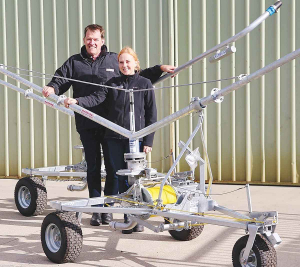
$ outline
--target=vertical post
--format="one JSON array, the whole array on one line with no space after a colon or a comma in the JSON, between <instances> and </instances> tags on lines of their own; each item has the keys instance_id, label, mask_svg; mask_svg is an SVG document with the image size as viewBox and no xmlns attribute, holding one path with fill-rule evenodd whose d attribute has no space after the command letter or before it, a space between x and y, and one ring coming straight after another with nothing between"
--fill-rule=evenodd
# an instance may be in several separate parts
<instances>
[{"instance_id":1,"label":"vertical post","mask_svg":"<svg viewBox=\"0 0 300 267\"><path fill-rule=\"evenodd\" d=\"M105 40L106 44L109 50L109 15L108 0L105 0L105 36L106 34Z\"/></svg>"},{"instance_id":2,"label":"vertical post","mask_svg":"<svg viewBox=\"0 0 300 267\"><path fill-rule=\"evenodd\" d=\"M40 28L41 36L40 34L41 50L41 69L42 73L45 73L45 50L44 31L44 15L43 11L44 9L43 0L40 0ZM46 105L43 105L42 110L43 126L43 164L45 167L49 164L46 163L48 162L47 157L47 116ZM45 85L45 81L46 80L42 79L42 87L46 86Z\"/></svg>"},{"instance_id":3,"label":"vertical post","mask_svg":"<svg viewBox=\"0 0 300 267\"><path fill-rule=\"evenodd\" d=\"M145 0L145 33L146 41L145 39L146 51L146 67L148 68L150 64L150 31L149 26L150 28L149 15L149 1L147 0ZM151 168L152 154L151 152L147 154L148 167Z\"/></svg>"},{"instance_id":4,"label":"vertical post","mask_svg":"<svg viewBox=\"0 0 300 267\"><path fill-rule=\"evenodd\" d=\"M192 5L191 0L188 0L188 59L190 60L192 57ZM191 135L193 130L193 119L192 114L187 115L189 116L189 132L188 130L189 135ZM191 84L193 81L193 77L192 68L191 66L188 70L188 82ZM193 95L193 92L192 88L194 88L190 85L189 84L188 89L189 99L191 99ZM191 145L190 147L193 151L193 142L191 142Z\"/></svg>"},{"instance_id":5,"label":"vertical post","mask_svg":"<svg viewBox=\"0 0 300 267\"><path fill-rule=\"evenodd\" d=\"M217 161L218 177L218 181L222 181L222 126L221 124L222 104L220 103L216 105L217 113L217 119L216 117L217 123ZM220 0L217 0L216 7L216 17L217 21L216 26L217 24L216 35L216 39L218 44L220 43L221 35L220 21L221 13L220 8L221 10L220 4ZM219 60L216 65L217 71L216 69L217 75L217 80L221 79L221 61ZM221 82L219 81L217 82L217 86L220 90L221 88Z\"/></svg>"},{"instance_id":6,"label":"vertical post","mask_svg":"<svg viewBox=\"0 0 300 267\"><path fill-rule=\"evenodd\" d=\"M235 92L233 91L231 95L231 140L232 160L232 181L236 181L236 111L235 104L236 100L235 96ZM234 36L235 34L235 0L231 0L231 35ZM234 52L231 56L231 75L233 78L236 74L235 67L235 54ZM235 46L235 42L231 45ZM232 80L232 84L236 81Z\"/></svg>"},{"instance_id":7,"label":"vertical post","mask_svg":"<svg viewBox=\"0 0 300 267\"><path fill-rule=\"evenodd\" d=\"M203 0L202 3L202 12L201 16L202 20L201 22L202 32L201 40L202 38L202 50L205 51L207 50L206 45L207 35L206 22L206 0ZM207 60L205 57L202 62L202 71L201 76L202 74L202 80L205 81L207 80ZM206 109L203 115L204 117L204 123L203 127L204 131L204 139L207 140L207 111ZM207 158L203 158L205 159L205 169L204 167L205 173L205 178L209 177L208 176L208 171L207 173L208 167L207 162ZM205 82L202 86L203 92L203 96L204 98L207 94L207 89L206 91L207 85ZM206 148L208 148L208 144L204 144L206 145Z\"/></svg>"},{"instance_id":8,"label":"vertical post","mask_svg":"<svg viewBox=\"0 0 300 267\"><path fill-rule=\"evenodd\" d=\"M160 0L159 3L159 60L160 64L164 63L163 62L163 23L162 16L163 18L162 7L162 0ZM163 158L165 153L164 152L164 145L165 141L164 136L165 131L163 126L160 132L160 157ZM161 115L160 118L163 118L164 116L164 90L159 90L160 98L161 99L160 104ZM165 166L165 161L162 161L161 164L161 172L164 172ZM161 83L160 86L163 86L163 83Z\"/></svg>"},{"instance_id":9,"label":"vertical post","mask_svg":"<svg viewBox=\"0 0 300 267\"><path fill-rule=\"evenodd\" d=\"M53 14L53 38L54 58L54 70L56 70L58 66L57 57L58 59L57 52L58 47L57 42L57 34L56 11L56 0L53 0L52 4ZM56 144L55 143L56 150L56 165L60 165L60 136L59 131L60 133L59 124L59 113L57 109L55 112L55 124Z\"/></svg>"},{"instance_id":10,"label":"vertical post","mask_svg":"<svg viewBox=\"0 0 300 267\"><path fill-rule=\"evenodd\" d=\"M69 11L68 13L69 4L68 0L65 0L65 16L66 34L66 47L67 57L71 56L70 55L70 40L69 35L70 37L69 24ZM69 159L68 161L70 165L72 164L73 160L72 140L72 117L70 116L68 116L68 136L69 148L68 146L69 151L68 155ZM71 90L68 90L68 97L71 97ZM93 10L95 7L94 2L93 4ZM95 10L92 12L95 13ZM79 30L82 31L82 29Z\"/></svg>"},{"instance_id":11,"label":"vertical post","mask_svg":"<svg viewBox=\"0 0 300 267\"><path fill-rule=\"evenodd\" d=\"M175 65L178 61L179 63L178 52L178 36L179 38L178 29L178 1L174 0L174 42L175 44L174 49ZM173 150L177 157L179 153L179 151L177 148L177 144L179 143L180 139L180 133L179 128L180 130L180 123L178 119L174 124L175 127L174 136L175 143L172 152ZM177 87L175 88L174 89L174 104L175 108L174 110L175 112L179 110L179 88ZM175 84L177 85L179 82L179 76L175 76ZM180 170L180 164L178 164L177 169L178 173Z\"/></svg>"},{"instance_id":12,"label":"vertical post","mask_svg":"<svg viewBox=\"0 0 300 267\"><path fill-rule=\"evenodd\" d=\"M297 172L296 159L297 161L296 152L296 118L296 60L292 60L291 63L291 169L292 183L297 183ZM292 51L296 50L296 5L295 0L292 0L291 11L291 32L292 36L291 41L291 46Z\"/></svg>"},{"instance_id":13,"label":"vertical post","mask_svg":"<svg viewBox=\"0 0 300 267\"><path fill-rule=\"evenodd\" d=\"M17 93L17 151L18 149L17 156L18 168L17 173L18 171L18 177L21 177L22 173L21 171L22 167L21 160L22 162L22 156L21 158L22 153L21 132L21 106L20 93ZM15 34L16 52L15 50L16 56L16 67L20 69L20 65L19 44L19 31L18 8L18 4L17 0L15 0L14 4L15 10L14 9L15 17ZM20 87L20 83L18 80L15 86ZM17 68L17 74L19 74L19 70Z\"/></svg>"},{"instance_id":14,"label":"vertical post","mask_svg":"<svg viewBox=\"0 0 300 267\"><path fill-rule=\"evenodd\" d=\"M118 12L119 16L118 14L119 22L118 20L119 24L119 50L123 49L122 48L122 4L121 0L119 0L118 3Z\"/></svg>"},{"instance_id":15,"label":"vertical post","mask_svg":"<svg viewBox=\"0 0 300 267\"><path fill-rule=\"evenodd\" d=\"M5 122L4 123L4 135L5 143L4 141L5 150L4 155L5 153L5 176L9 176L9 149L8 134L9 136L8 127L8 100L7 87L4 87L4 108L3 106L4 112L4 118ZM3 33L2 37L3 51L3 59L4 65L7 65L7 52L6 25L6 11L5 0L2 0L2 23ZM7 82L7 77L5 74L4 79L4 81Z\"/></svg>"},{"instance_id":16,"label":"vertical post","mask_svg":"<svg viewBox=\"0 0 300 267\"><path fill-rule=\"evenodd\" d=\"M135 12L136 14L135 1L136 0L131 0L131 14L132 30L132 47L135 52L136 48L136 30L135 32L136 27Z\"/></svg>"},{"instance_id":17,"label":"vertical post","mask_svg":"<svg viewBox=\"0 0 300 267\"><path fill-rule=\"evenodd\" d=\"M95 24L96 22L96 18L95 20L96 16L96 9L95 0L92 0L92 23Z\"/></svg>"},{"instance_id":18,"label":"vertical post","mask_svg":"<svg viewBox=\"0 0 300 267\"><path fill-rule=\"evenodd\" d=\"M260 80L260 93L261 97L260 114L261 120L260 118L261 134L261 139L260 137L261 142L260 147L261 145L261 182L265 183L266 177L266 161L265 140L265 76L263 75ZM261 61L260 68L263 68L265 65L265 22L263 22L262 21L260 35L261 33ZM261 1L261 10L262 12L266 10L265 7L265 1Z\"/></svg>"},{"instance_id":19,"label":"vertical post","mask_svg":"<svg viewBox=\"0 0 300 267\"><path fill-rule=\"evenodd\" d=\"M249 82L246 86L245 112L246 112L245 118L246 126L246 134L245 132L246 138L246 182L250 182L251 181L252 173L252 154L251 133L251 112L250 107L251 107L250 103L251 103L250 85ZM245 51L246 49L245 67L246 73L250 73L250 38L249 34L245 36L246 41L245 44L246 44ZM247 27L250 23L250 1L246 0L245 9L245 23Z\"/></svg>"},{"instance_id":20,"label":"vertical post","mask_svg":"<svg viewBox=\"0 0 300 267\"><path fill-rule=\"evenodd\" d=\"M252 211L252 203L251 199L250 188L249 184L246 184L247 197L248 207L249 213L253 212Z\"/></svg>"},{"instance_id":21,"label":"vertical post","mask_svg":"<svg viewBox=\"0 0 300 267\"><path fill-rule=\"evenodd\" d=\"M131 132L135 132L135 121L134 104L134 98L133 89L129 89L130 108L129 116L130 118L130 130ZM130 153L139 152L139 139L130 139L129 141L129 145Z\"/></svg>"},{"instance_id":22,"label":"vertical post","mask_svg":"<svg viewBox=\"0 0 300 267\"><path fill-rule=\"evenodd\" d=\"M280 91L280 68L278 68L274 71L276 71L276 80L275 84L276 92L276 122L276 152L276 179L277 183L280 183L281 179L281 161L280 157L281 151L281 147L280 149L281 144L280 140L281 138L280 128L281 124L280 115L281 111L280 98L281 100ZM275 46L276 50L276 59L280 59L280 12L275 17L276 25L275 29L277 30L275 32L276 38Z\"/></svg>"},{"instance_id":23,"label":"vertical post","mask_svg":"<svg viewBox=\"0 0 300 267\"><path fill-rule=\"evenodd\" d=\"M34 168L34 159L35 155L34 150L34 114L33 99L29 99L30 125L30 162L31 168ZM28 66L29 71L32 71L32 63L33 65L32 58L32 41L31 14L31 1L27 0L27 10L28 36ZM32 77L29 78L30 82L34 81L33 80Z\"/></svg>"},{"instance_id":24,"label":"vertical post","mask_svg":"<svg viewBox=\"0 0 300 267\"><path fill-rule=\"evenodd\" d=\"M173 24L174 20L174 13L173 15L174 9L173 4L173 0L169 0L168 3L168 13L169 19L168 17L169 25L169 43L170 47L169 52L169 64L175 65L174 64L174 45L175 47L174 40L174 28ZM174 122L170 124L170 149L172 149L172 151L176 151L175 148L175 124ZM174 113L174 88L171 88L170 91L170 99L169 97L170 105L170 114ZM170 85L174 85L174 81L170 79Z\"/></svg>"}]
</instances>

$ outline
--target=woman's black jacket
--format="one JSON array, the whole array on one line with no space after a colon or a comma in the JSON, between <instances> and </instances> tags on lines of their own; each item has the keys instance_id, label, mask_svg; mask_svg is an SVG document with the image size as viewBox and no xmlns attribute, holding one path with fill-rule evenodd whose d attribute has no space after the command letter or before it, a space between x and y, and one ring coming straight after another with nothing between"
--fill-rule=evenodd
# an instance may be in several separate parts
<instances>
[{"instance_id":1,"label":"woman's black jacket","mask_svg":"<svg viewBox=\"0 0 300 267\"><path fill-rule=\"evenodd\" d=\"M129 130L130 130L130 120L129 114L130 106L129 93L123 90L105 88L99 90L89 97L77 98L79 105L85 108L88 108L98 103L95 102L102 103L105 99L105 105L108 109L107 119ZM157 113L154 90L146 90L144 91L139 91L134 93L135 128L136 131L144 128L152 124L157 121ZM139 73L129 76L123 75L119 77L115 77L109 80L106 85L123 89L134 89L132 90L152 88L152 83L147 79L139 75ZM153 146L154 132L142 138L143 146ZM111 138L126 139L125 137L107 128L106 130L105 138Z\"/></svg>"}]
</instances>

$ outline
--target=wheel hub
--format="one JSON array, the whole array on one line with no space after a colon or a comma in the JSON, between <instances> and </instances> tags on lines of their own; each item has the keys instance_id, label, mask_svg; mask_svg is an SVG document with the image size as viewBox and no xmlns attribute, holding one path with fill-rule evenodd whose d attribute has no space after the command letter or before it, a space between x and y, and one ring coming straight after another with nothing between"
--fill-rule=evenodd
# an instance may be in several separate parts
<instances>
[{"instance_id":1,"label":"wheel hub","mask_svg":"<svg viewBox=\"0 0 300 267\"><path fill-rule=\"evenodd\" d=\"M60 249L61 245L61 233L59 229L55 224L52 223L48 225L45 232L45 239L48 249L53 253L55 253Z\"/></svg>"},{"instance_id":2,"label":"wheel hub","mask_svg":"<svg viewBox=\"0 0 300 267\"><path fill-rule=\"evenodd\" d=\"M29 189L25 186L21 186L18 192L18 197L19 203L22 208L26 209L30 206L31 200L31 195Z\"/></svg>"},{"instance_id":3,"label":"wheel hub","mask_svg":"<svg viewBox=\"0 0 300 267\"><path fill-rule=\"evenodd\" d=\"M255 254L252 249L251 251L250 249L250 252L249 256L246 263L243 259L243 256L245 249L242 249L240 253L240 258L239 256L241 266L246 267L257 267L257 259Z\"/></svg>"}]
</instances>

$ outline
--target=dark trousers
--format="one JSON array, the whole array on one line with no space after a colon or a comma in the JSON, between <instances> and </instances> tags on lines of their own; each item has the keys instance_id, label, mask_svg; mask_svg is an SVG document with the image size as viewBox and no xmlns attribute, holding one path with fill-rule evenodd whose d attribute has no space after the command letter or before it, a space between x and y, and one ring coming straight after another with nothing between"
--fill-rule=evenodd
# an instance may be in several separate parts
<instances>
[{"instance_id":1,"label":"dark trousers","mask_svg":"<svg viewBox=\"0 0 300 267\"><path fill-rule=\"evenodd\" d=\"M111 138L109 139L104 139L104 143L106 143L104 157L108 159L109 167L106 166L106 179L104 193L106 195L114 195L125 192L129 188L127 176L116 175L116 172L121 169L127 169L127 164L124 160L124 153L129 153L129 139L121 139ZM142 142L140 142L140 150L141 148Z\"/></svg>"},{"instance_id":2,"label":"dark trousers","mask_svg":"<svg viewBox=\"0 0 300 267\"><path fill-rule=\"evenodd\" d=\"M85 157L87 164L87 179L89 194L89 198L96 197L101 197L101 149L100 144L103 144L104 134L105 130L103 126L101 128L81 130L79 132L80 137L85 153Z\"/></svg>"}]
</instances>

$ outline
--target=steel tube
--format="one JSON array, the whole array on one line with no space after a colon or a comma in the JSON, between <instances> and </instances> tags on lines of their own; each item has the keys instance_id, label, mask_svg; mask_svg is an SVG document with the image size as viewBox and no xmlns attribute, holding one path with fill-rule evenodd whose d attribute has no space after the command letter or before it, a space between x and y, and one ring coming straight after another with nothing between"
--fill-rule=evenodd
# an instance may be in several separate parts
<instances>
[{"instance_id":1,"label":"steel tube","mask_svg":"<svg viewBox=\"0 0 300 267\"><path fill-rule=\"evenodd\" d=\"M283 57L261 69L260 69L253 73L247 76L241 80L235 83L224 88L212 95L200 99L200 106L205 106L209 104L215 100L213 99L217 99L230 93L249 83L249 82L259 78L260 77L277 68L298 57L299 57L300 53L300 49L298 49Z\"/></svg>"},{"instance_id":2,"label":"steel tube","mask_svg":"<svg viewBox=\"0 0 300 267\"><path fill-rule=\"evenodd\" d=\"M201 125L201 117L198 118L198 123L195 128L191 135L190 136L188 140L184 146L173 164L166 175L161 183L160 188L158 199L158 203L162 202L161 197L163 190L163 188L166 182L170 175L173 171L181 158L191 142L198 131Z\"/></svg>"},{"instance_id":3,"label":"steel tube","mask_svg":"<svg viewBox=\"0 0 300 267\"><path fill-rule=\"evenodd\" d=\"M131 137L134 138L140 138L145 136L155 131L160 128L165 126L171 123L176 120L180 119L180 118L185 116L188 115L188 114L201 109L201 106L200 106L198 101L194 101L188 106L170 115L155 123L148 126L137 132L133 133Z\"/></svg>"},{"instance_id":4,"label":"steel tube","mask_svg":"<svg viewBox=\"0 0 300 267\"><path fill-rule=\"evenodd\" d=\"M184 64L175 69L174 73L177 73L186 68L194 64L200 60L201 60L211 54L222 48L227 45L238 40L243 37L254 29L270 16L270 13L267 11L264 13L247 27L240 32L226 40L212 48L208 50L202 54L198 56ZM168 78L174 74L169 73L163 76L154 83L155 84L160 82ZM281 7L280 6L276 6L276 10Z\"/></svg>"},{"instance_id":5,"label":"steel tube","mask_svg":"<svg viewBox=\"0 0 300 267\"><path fill-rule=\"evenodd\" d=\"M27 80L3 68L6 68L0 64L0 73L1 73L20 82L25 85L41 93L43 89L42 88ZM69 115L70 116L74 116L74 112L66 108L62 107L60 107L63 111L65 113ZM54 94L53 94L49 96L49 97L57 102L59 98L60 97Z\"/></svg>"},{"instance_id":6,"label":"steel tube","mask_svg":"<svg viewBox=\"0 0 300 267\"><path fill-rule=\"evenodd\" d=\"M27 91L16 86L2 80L0 80L0 84L4 86L8 87L24 95L25 95L25 93L27 98L30 98L36 100L41 103L67 114L68 115L70 115L70 110L67 109L57 105L57 104L46 99L33 93L28 93L27 95L26 92Z\"/></svg>"}]
</instances>

